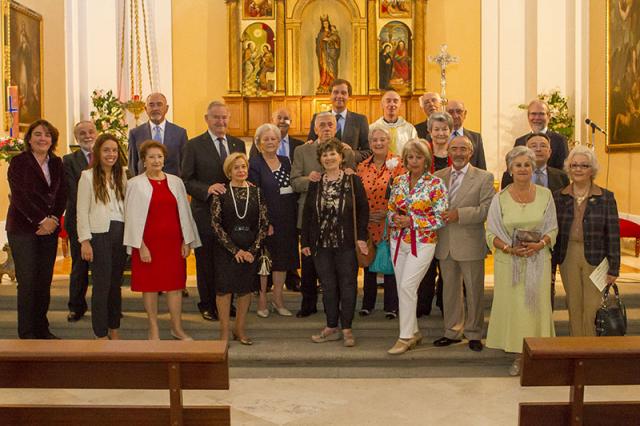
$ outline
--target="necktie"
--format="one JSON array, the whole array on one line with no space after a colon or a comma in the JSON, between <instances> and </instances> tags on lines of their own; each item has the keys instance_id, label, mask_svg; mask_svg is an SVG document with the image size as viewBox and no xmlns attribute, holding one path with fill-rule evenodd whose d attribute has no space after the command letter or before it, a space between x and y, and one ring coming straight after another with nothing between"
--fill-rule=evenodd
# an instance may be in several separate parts
<instances>
[{"instance_id":1,"label":"necktie","mask_svg":"<svg viewBox=\"0 0 640 426\"><path fill-rule=\"evenodd\" d=\"M92 158L93 160L92 152L88 152L87 156L88 166L91 166L92 164Z\"/></svg>"},{"instance_id":2,"label":"necktie","mask_svg":"<svg viewBox=\"0 0 640 426\"><path fill-rule=\"evenodd\" d=\"M283 156L287 156L286 148L286 144L285 139L282 139L280 142L279 147L277 153L277 155Z\"/></svg>"},{"instance_id":3,"label":"necktie","mask_svg":"<svg viewBox=\"0 0 640 426\"><path fill-rule=\"evenodd\" d=\"M162 143L162 140L161 127L157 125L154 128L154 130L152 138L155 141Z\"/></svg>"},{"instance_id":4,"label":"necktie","mask_svg":"<svg viewBox=\"0 0 640 426\"><path fill-rule=\"evenodd\" d=\"M536 169L535 172L535 179L534 183L537 185L544 186L543 175L543 173L541 169Z\"/></svg>"},{"instance_id":5,"label":"necktie","mask_svg":"<svg viewBox=\"0 0 640 426\"><path fill-rule=\"evenodd\" d=\"M462 180L462 172L460 171L453 170L451 174L451 176L449 188L449 202L453 201L457 191L459 188L461 184Z\"/></svg>"},{"instance_id":6,"label":"necktie","mask_svg":"<svg viewBox=\"0 0 640 426\"><path fill-rule=\"evenodd\" d=\"M224 138L217 138L218 143L219 147L219 151L220 157L223 163L228 155L228 153L224 145Z\"/></svg>"},{"instance_id":7,"label":"necktie","mask_svg":"<svg viewBox=\"0 0 640 426\"><path fill-rule=\"evenodd\" d=\"M342 121L342 115L338 114L335 114L337 131L336 132L336 138L341 140L342 136L342 124L341 119Z\"/></svg>"}]
</instances>

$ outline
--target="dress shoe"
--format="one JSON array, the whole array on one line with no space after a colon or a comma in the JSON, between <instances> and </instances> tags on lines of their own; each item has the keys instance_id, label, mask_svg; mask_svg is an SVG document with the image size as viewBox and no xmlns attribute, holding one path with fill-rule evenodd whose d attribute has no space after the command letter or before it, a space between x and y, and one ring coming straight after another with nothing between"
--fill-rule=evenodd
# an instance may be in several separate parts
<instances>
[{"instance_id":1,"label":"dress shoe","mask_svg":"<svg viewBox=\"0 0 640 426\"><path fill-rule=\"evenodd\" d=\"M67 317L67 321L71 323L79 321L84 315L84 313L79 313L71 311L71 312L68 313Z\"/></svg>"},{"instance_id":2,"label":"dress shoe","mask_svg":"<svg viewBox=\"0 0 640 426\"><path fill-rule=\"evenodd\" d=\"M243 345L248 345L246 346L253 345L253 341L248 337L244 336L245 337L242 337L238 335L234 332L232 332L233 339L234 341L238 341Z\"/></svg>"},{"instance_id":3,"label":"dress shoe","mask_svg":"<svg viewBox=\"0 0 640 426\"><path fill-rule=\"evenodd\" d=\"M201 312L202 318L208 321L215 321L218 319L217 314L212 312L208 310L204 310L202 311Z\"/></svg>"},{"instance_id":4,"label":"dress shoe","mask_svg":"<svg viewBox=\"0 0 640 426\"><path fill-rule=\"evenodd\" d=\"M430 309L427 307L418 306L416 312L416 314L417 318L421 318L423 316L429 316L430 314Z\"/></svg>"},{"instance_id":5,"label":"dress shoe","mask_svg":"<svg viewBox=\"0 0 640 426\"><path fill-rule=\"evenodd\" d=\"M290 311L283 306L282 308L278 308L273 301L271 304L272 310L276 312L281 316L289 317L293 315Z\"/></svg>"},{"instance_id":6,"label":"dress shoe","mask_svg":"<svg viewBox=\"0 0 640 426\"><path fill-rule=\"evenodd\" d=\"M313 314L317 313L317 309L315 308L310 310L304 309L302 309L297 312L296 315L297 318L302 318L307 317Z\"/></svg>"},{"instance_id":7,"label":"dress shoe","mask_svg":"<svg viewBox=\"0 0 640 426\"><path fill-rule=\"evenodd\" d=\"M392 348L387 351L389 355L398 355L402 354L415 347L415 339L398 339Z\"/></svg>"},{"instance_id":8,"label":"dress shoe","mask_svg":"<svg viewBox=\"0 0 640 426\"><path fill-rule=\"evenodd\" d=\"M230 310L230 316L231 318L235 318L236 316L236 307L233 305L231 305Z\"/></svg>"},{"instance_id":9,"label":"dress shoe","mask_svg":"<svg viewBox=\"0 0 640 426\"><path fill-rule=\"evenodd\" d=\"M311 336L311 340L315 343L325 343L331 341L335 341L340 340L341 336L341 333L337 330L327 333L325 328L317 335L313 335Z\"/></svg>"},{"instance_id":10,"label":"dress shoe","mask_svg":"<svg viewBox=\"0 0 640 426\"><path fill-rule=\"evenodd\" d=\"M478 352L482 351L483 347L483 345L481 341L479 340L469 340L468 344L469 348L473 351Z\"/></svg>"},{"instance_id":11,"label":"dress shoe","mask_svg":"<svg viewBox=\"0 0 640 426\"><path fill-rule=\"evenodd\" d=\"M171 330L171 335L173 339L177 340L186 341L192 341L195 340L191 337L185 334L181 337L172 331Z\"/></svg>"},{"instance_id":12,"label":"dress shoe","mask_svg":"<svg viewBox=\"0 0 640 426\"><path fill-rule=\"evenodd\" d=\"M373 309L364 309L364 308L360 310L359 313L360 316L368 316L372 314Z\"/></svg>"},{"instance_id":13,"label":"dress shoe","mask_svg":"<svg viewBox=\"0 0 640 426\"><path fill-rule=\"evenodd\" d=\"M397 312L393 311L388 311L390 312L385 312L385 318L389 320L392 320L397 318L398 316Z\"/></svg>"},{"instance_id":14,"label":"dress shoe","mask_svg":"<svg viewBox=\"0 0 640 426\"><path fill-rule=\"evenodd\" d=\"M257 316L261 318L266 318L268 317L270 313L269 309L259 310L259 308L256 312Z\"/></svg>"},{"instance_id":15,"label":"dress shoe","mask_svg":"<svg viewBox=\"0 0 640 426\"><path fill-rule=\"evenodd\" d=\"M61 339L49 331L48 330L39 338L47 340L59 340Z\"/></svg>"},{"instance_id":16,"label":"dress shoe","mask_svg":"<svg viewBox=\"0 0 640 426\"><path fill-rule=\"evenodd\" d=\"M441 337L433 342L433 345L437 347L444 347L457 343L461 342L461 340L459 339L450 339L446 337Z\"/></svg>"}]
</instances>

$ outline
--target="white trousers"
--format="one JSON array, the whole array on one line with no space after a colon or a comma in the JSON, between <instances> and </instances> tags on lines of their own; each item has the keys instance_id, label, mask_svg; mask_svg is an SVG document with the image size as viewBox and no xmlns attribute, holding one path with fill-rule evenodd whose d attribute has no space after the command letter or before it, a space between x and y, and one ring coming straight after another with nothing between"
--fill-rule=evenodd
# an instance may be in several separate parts
<instances>
[{"instance_id":1,"label":"white trousers","mask_svg":"<svg viewBox=\"0 0 640 426\"><path fill-rule=\"evenodd\" d=\"M420 283L427 271L434 256L436 244L417 242L417 256L411 255L411 244L401 241L397 259L394 265L394 269L397 283L399 306L399 314L400 338L405 339L413 338L415 333L419 331L416 314L417 302L417 293ZM390 245L392 258L395 256L397 240L392 240Z\"/></svg>"}]
</instances>

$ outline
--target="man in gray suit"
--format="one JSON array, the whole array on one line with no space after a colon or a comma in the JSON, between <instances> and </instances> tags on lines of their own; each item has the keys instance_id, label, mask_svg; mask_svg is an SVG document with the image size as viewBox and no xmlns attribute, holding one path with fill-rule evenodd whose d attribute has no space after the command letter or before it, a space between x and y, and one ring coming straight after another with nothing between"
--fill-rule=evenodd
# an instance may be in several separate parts
<instances>
[{"instance_id":1,"label":"man in gray suit","mask_svg":"<svg viewBox=\"0 0 640 426\"><path fill-rule=\"evenodd\" d=\"M322 168L318 160L317 150L319 145L335 137L336 129L336 118L331 112L323 112L316 115L314 119L314 134L318 135L317 140L300 146L296 149L291 174L291 183L293 190L300 194L298 201L298 217L297 226L298 230L302 230L302 216L309 183L320 181ZM312 256L302 256L301 263L301 289L302 297L301 308L295 315L300 318L305 317L317 312L317 276ZM345 159L346 166L355 169L354 150L346 150Z\"/></svg>"},{"instance_id":2,"label":"man in gray suit","mask_svg":"<svg viewBox=\"0 0 640 426\"><path fill-rule=\"evenodd\" d=\"M362 161L371 155L368 139L368 121L366 116L353 112L347 110L347 102L352 93L352 87L348 80L341 79L335 79L332 83L330 89L330 98L332 105L332 113L336 119L336 132L335 137L343 142L355 151L355 159L357 163ZM315 129L315 121L318 114L314 114L310 127L311 129L306 141L314 141L319 137Z\"/></svg>"},{"instance_id":3,"label":"man in gray suit","mask_svg":"<svg viewBox=\"0 0 640 426\"><path fill-rule=\"evenodd\" d=\"M486 242L484 225L494 193L493 174L475 167L469 163L473 153L473 144L467 136L457 136L450 142L448 151L453 165L434 173L446 183L448 189L449 207L443 216L448 225L439 230L435 256L439 261L444 283L443 288L444 318L445 335L433 342L435 346L446 346L460 342L463 335L469 340L469 348L474 351L481 351L483 347L481 342L484 320L483 298L484 294L484 260L488 250ZM465 319L465 299L463 287L466 291L466 306L467 316Z\"/></svg>"},{"instance_id":4,"label":"man in gray suit","mask_svg":"<svg viewBox=\"0 0 640 426\"><path fill-rule=\"evenodd\" d=\"M469 130L463 127L463 125L467 115L467 111L463 102L459 100L452 100L447 103L446 110L451 116L453 120L453 127L451 135L451 140L457 136L466 136L473 143L473 155L470 162L473 166L481 169L486 170L486 164L482 138L480 133Z\"/></svg>"},{"instance_id":5,"label":"man in gray suit","mask_svg":"<svg viewBox=\"0 0 640 426\"><path fill-rule=\"evenodd\" d=\"M167 148L168 153L163 170L168 173L175 175L180 176L183 151L187 142L187 133L185 129L167 121L165 118L168 111L168 106L166 98L162 93L152 93L147 97L145 108L149 121L133 129L129 133L128 143L129 155L129 169L134 176L145 172L142 163L139 157L139 149L143 142L147 140L155 140L163 144Z\"/></svg>"},{"instance_id":6,"label":"man in gray suit","mask_svg":"<svg viewBox=\"0 0 640 426\"><path fill-rule=\"evenodd\" d=\"M185 147L182 165L182 177L187 191L191 197L191 209L203 245L195 249L197 280L197 284L200 300L198 307L203 318L210 321L217 319L217 314L215 284L213 277L214 268L213 253L215 238L211 223L211 212L210 207L212 194L220 194L226 192L225 185L229 180L224 173L223 166L224 161L229 154L235 152L246 153L244 141L226 134L230 116L227 106L222 102L214 101L209 104L204 117L208 127L207 131L189 141Z\"/></svg>"},{"instance_id":7,"label":"man in gray suit","mask_svg":"<svg viewBox=\"0 0 640 426\"><path fill-rule=\"evenodd\" d=\"M68 190L68 195L64 225L68 235L72 264L69 285L69 296L67 322L75 322L81 319L87 310L86 295L88 284L88 277L89 263L81 258L81 252L77 232L77 217L76 213L78 181L83 170L87 168L92 160L92 151L97 135L96 125L91 121L80 121L74 127L74 137L80 148L74 152L63 156L63 164Z\"/></svg>"}]
</instances>

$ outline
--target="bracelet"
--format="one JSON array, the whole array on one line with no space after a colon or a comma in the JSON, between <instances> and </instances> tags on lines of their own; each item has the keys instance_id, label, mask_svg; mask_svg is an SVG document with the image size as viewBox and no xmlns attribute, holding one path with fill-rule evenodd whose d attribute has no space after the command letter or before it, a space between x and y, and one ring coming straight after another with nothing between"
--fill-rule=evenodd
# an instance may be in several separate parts
<instances>
[{"instance_id":1,"label":"bracelet","mask_svg":"<svg viewBox=\"0 0 640 426\"><path fill-rule=\"evenodd\" d=\"M502 252L506 254L510 254L510 250L509 252L510 247L507 243L506 246L505 244L501 250Z\"/></svg>"},{"instance_id":2,"label":"bracelet","mask_svg":"<svg viewBox=\"0 0 640 426\"><path fill-rule=\"evenodd\" d=\"M543 244L543 248L547 246L547 244L546 240L543 239L545 238L541 239L541 241Z\"/></svg>"}]
</instances>

